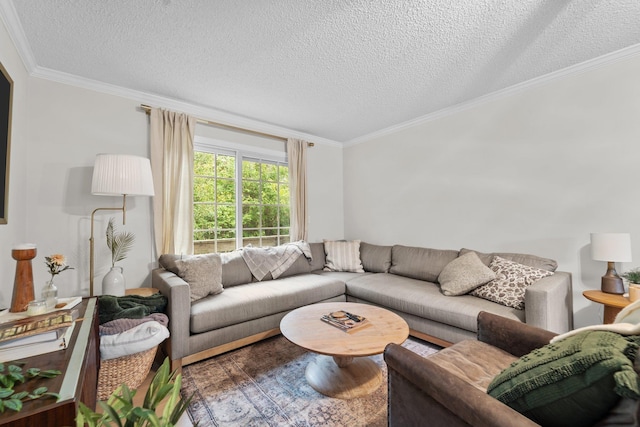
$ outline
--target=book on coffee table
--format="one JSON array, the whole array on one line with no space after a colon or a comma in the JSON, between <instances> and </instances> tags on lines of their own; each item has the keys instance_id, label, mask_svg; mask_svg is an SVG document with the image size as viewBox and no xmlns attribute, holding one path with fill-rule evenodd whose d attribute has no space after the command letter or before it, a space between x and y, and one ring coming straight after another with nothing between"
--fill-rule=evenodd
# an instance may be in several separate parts
<instances>
[{"instance_id":1,"label":"book on coffee table","mask_svg":"<svg viewBox=\"0 0 640 427\"><path fill-rule=\"evenodd\" d=\"M350 313L345 311L336 311L323 315L321 318L321 320L333 326L345 331L351 331L362 327L368 324L368 320L364 317L359 315Z\"/></svg>"}]
</instances>

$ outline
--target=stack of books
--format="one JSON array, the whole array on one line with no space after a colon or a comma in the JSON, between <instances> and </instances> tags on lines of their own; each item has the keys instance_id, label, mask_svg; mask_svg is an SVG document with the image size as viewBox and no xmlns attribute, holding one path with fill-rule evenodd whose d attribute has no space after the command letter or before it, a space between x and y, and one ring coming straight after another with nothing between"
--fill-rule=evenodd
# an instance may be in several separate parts
<instances>
[{"instance_id":1,"label":"stack of books","mask_svg":"<svg viewBox=\"0 0 640 427\"><path fill-rule=\"evenodd\" d=\"M322 316L321 320L344 331L351 331L362 327L369 324L368 323L367 319L362 316L354 314L344 311L337 311Z\"/></svg>"},{"instance_id":2,"label":"stack of books","mask_svg":"<svg viewBox=\"0 0 640 427\"><path fill-rule=\"evenodd\" d=\"M64 349L68 346L78 315L78 309L65 309L53 311L45 314L0 323L0 362L13 361Z\"/></svg>"}]
</instances>

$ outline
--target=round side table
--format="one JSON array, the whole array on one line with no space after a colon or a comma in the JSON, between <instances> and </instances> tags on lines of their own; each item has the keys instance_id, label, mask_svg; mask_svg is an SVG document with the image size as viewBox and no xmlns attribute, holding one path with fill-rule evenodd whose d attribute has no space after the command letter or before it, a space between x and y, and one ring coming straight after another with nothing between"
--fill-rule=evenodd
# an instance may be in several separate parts
<instances>
[{"instance_id":1,"label":"round side table","mask_svg":"<svg viewBox=\"0 0 640 427\"><path fill-rule=\"evenodd\" d=\"M608 324L612 323L619 312L632 302L629 299L623 295L606 293L598 290L589 290L582 293L584 297L590 300L604 305L603 323Z\"/></svg>"}]
</instances>

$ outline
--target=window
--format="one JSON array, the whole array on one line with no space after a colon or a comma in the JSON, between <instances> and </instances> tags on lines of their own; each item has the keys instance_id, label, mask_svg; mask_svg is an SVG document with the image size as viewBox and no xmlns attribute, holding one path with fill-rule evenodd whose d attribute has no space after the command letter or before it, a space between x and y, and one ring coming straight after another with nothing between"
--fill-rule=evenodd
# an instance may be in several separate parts
<instances>
[{"instance_id":1,"label":"window","mask_svg":"<svg viewBox=\"0 0 640 427\"><path fill-rule=\"evenodd\" d=\"M288 169L283 153L278 155L268 155L237 149L222 148L201 143L196 145L194 156L194 253L228 252L249 244L256 246L274 246L289 242L289 227L290 219Z\"/></svg>"}]
</instances>

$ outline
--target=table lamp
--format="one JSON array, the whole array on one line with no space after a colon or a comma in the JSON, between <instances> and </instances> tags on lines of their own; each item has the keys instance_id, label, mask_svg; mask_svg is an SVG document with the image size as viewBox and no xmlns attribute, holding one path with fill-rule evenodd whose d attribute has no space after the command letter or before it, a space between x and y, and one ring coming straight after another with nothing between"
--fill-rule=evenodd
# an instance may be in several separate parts
<instances>
[{"instance_id":1,"label":"table lamp","mask_svg":"<svg viewBox=\"0 0 640 427\"><path fill-rule=\"evenodd\" d=\"M150 162L148 158L130 155L114 154L98 154L95 161L92 180L92 194L106 196L123 196L122 207L97 208L92 212L91 219L90 250L90 296L94 296L94 217L96 212L100 210L115 210L122 211L123 217L123 224L125 224L126 206L126 196L154 196L154 190Z\"/></svg>"},{"instance_id":2,"label":"table lamp","mask_svg":"<svg viewBox=\"0 0 640 427\"><path fill-rule=\"evenodd\" d=\"M624 286L622 278L618 275L615 269L615 262L632 262L631 253L630 234L626 233L591 233L591 249L592 259L600 261L606 261L608 265L606 273L601 280L601 291L606 293L617 294L624 294Z\"/></svg>"}]
</instances>

